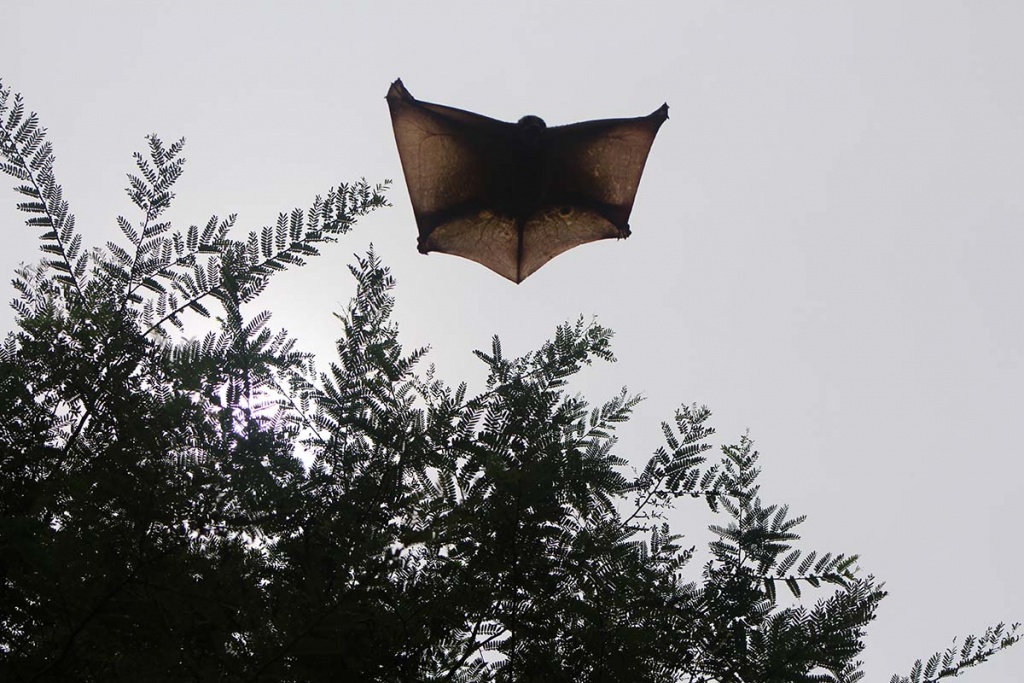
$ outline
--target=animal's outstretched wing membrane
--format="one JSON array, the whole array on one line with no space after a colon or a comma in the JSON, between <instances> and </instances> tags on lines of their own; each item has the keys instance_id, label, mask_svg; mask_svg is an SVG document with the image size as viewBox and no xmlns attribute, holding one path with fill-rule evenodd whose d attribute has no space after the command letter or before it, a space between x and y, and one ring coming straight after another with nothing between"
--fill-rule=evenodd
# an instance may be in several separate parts
<instances>
[{"instance_id":1,"label":"animal's outstretched wing membrane","mask_svg":"<svg viewBox=\"0 0 1024 683\"><path fill-rule=\"evenodd\" d=\"M555 169L552 175L551 196L569 203L581 203L595 207L604 207L608 218L628 234L628 221L648 156L659 128L667 118L668 106L664 105L647 117L590 121L550 129L551 153Z\"/></svg>"},{"instance_id":2,"label":"animal's outstretched wing membrane","mask_svg":"<svg viewBox=\"0 0 1024 683\"><path fill-rule=\"evenodd\" d=\"M537 117L527 117L515 125L456 108L415 100L400 81L393 83L387 97L403 169L419 231L419 250L425 253L435 251L453 254L478 262L514 282L520 282L560 253L586 242L629 235L628 220L645 163L657 130L667 117L667 105L645 118L592 121L547 129Z\"/></svg>"},{"instance_id":3,"label":"animal's outstretched wing membrane","mask_svg":"<svg viewBox=\"0 0 1024 683\"><path fill-rule=\"evenodd\" d=\"M488 155L488 130L499 121L453 108L416 101L399 81L395 81L387 97L392 116L394 132L412 205L418 220L449 210L486 195L489 183L483 173L495 160ZM432 229L437 226L420 224L421 229Z\"/></svg>"}]
</instances>

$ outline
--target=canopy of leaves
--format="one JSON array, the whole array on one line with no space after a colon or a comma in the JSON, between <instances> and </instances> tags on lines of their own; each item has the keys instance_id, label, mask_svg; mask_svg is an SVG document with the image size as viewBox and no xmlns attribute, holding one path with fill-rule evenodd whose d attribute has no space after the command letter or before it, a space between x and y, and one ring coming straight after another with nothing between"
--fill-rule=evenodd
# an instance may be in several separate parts
<instances>
[{"instance_id":1,"label":"canopy of leaves","mask_svg":"<svg viewBox=\"0 0 1024 683\"><path fill-rule=\"evenodd\" d=\"M321 373L286 333L269 330L269 312L245 313L276 271L298 265L385 202L386 185L344 184L239 241L230 237L234 216L178 231L164 217L183 167L183 140L168 146L153 136L129 179L128 194L140 213L136 223L119 217L123 241L86 251L53 172L53 153L34 114L26 114L20 98L0 87L0 170L14 177L45 257L15 274L17 327L0 349L0 680L164 681L779 681L857 682L864 632L885 592L857 571L855 556L796 548L798 517L760 498L758 456L746 437L709 460L708 409L684 405L663 428L665 443L635 472L619 453L614 433L640 400L626 391L595 407L568 391L572 376L595 360L612 361L610 330L582 320L562 326L535 353L507 357L498 338L479 357L490 373L485 387L450 386L419 366L426 350L404 351L393 320L392 276L372 252L351 266L357 293L340 318L337 361ZM1018 634L1001 626L912 668L908 683L947 677L1016 642ZM676 505L707 505L717 518L703 567L665 520ZM216 308L218 329L198 339L180 335L190 315L208 316Z\"/></svg>"}]
</instances>

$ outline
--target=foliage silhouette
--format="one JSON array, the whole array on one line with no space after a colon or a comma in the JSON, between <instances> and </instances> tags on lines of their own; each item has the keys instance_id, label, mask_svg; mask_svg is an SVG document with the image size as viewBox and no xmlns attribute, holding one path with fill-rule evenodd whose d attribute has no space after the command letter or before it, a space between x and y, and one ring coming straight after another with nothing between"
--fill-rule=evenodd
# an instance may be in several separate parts
<instances>
[{"instance_id":1,"label":"foliage silhouette","mask_svg":"<svg viewBox=\"0 0 1024 683\"><path fill-rule=\"evenodd\" d=\"M490 373L481 393L450 386L419 366L426 350L404 351L392 318L394 281L373 251L350 266L357 292L339 320L338 360L321 374L285 331L271 332L268 312L244 315L274 273L299 264L385 202L386 185L344 184L240 241L229 238L234 216L176 232L164 216L183 168L183 140L168 146L152 135L126 191L141 215L136 223L118 218L124 241L87 251L54 175L53 154L35 114L26 114L21 99L0 86L0 169L17 179L29 227L40 231L44 260L16 271L16 329L0 347L0 674L2 680L475 681L858 681L863 634L885 592L872 577L860 575L856 556L797 548L799 518L760 497L758 455L745 437L709 461L709 410L685 405L662 427L666 443L636 472L618 455L614 432L641 399L624 391L596 408L568 391L572 376L595 360L612 361L610 330L583 320L564 325L534 353L508 358L496 336L488 352L475 352ZM1017 630L998 626L892 680L918 683L951 676L1019 640ZM706 505L717 521L703 568L667 522L667 513L679 504ZM209 318L214 307L218 329L197 340L182 337L190 314ZM807 604L804 591L825 589L820 600ZM778 586L788 588L790 606L777 599Z\"/></svg>"}]
</instances>

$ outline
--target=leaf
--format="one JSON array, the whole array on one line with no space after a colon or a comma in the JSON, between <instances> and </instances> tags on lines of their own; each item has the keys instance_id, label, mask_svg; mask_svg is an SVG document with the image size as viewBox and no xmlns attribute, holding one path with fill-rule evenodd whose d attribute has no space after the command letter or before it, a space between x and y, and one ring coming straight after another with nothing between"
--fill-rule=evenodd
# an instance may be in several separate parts
<instances>
[{"instance_id":1,"label":"leaf","mask_svg":"<svg viewBox=\"0 0 1024 683\"><path fill-rule=\"evenodd\" d=\"M17 179L23 181L29 181L32 179L30 174L23 166L14 164L7 162L0 162L0 171Z\"/></svg>"},{"instance_id":2,"label":"leaf","mask_svg":"<svg viewBox=\"0 0 1024 683\"><path fill-rule=\"evenodd\" d=\"M34 199L41 200L38 190L35 186L22 184L14 187L14 190L19 193L30 197Z\"/></svg>"},{"instance_id":3,"label":"leaf","mask_svg":"<svg viewBox=\"0 0 1024 683\"><path fill-rule=\"evenodd\" d=\"M138 245L141 241L139 234L135 229L125 218L118 216L116 221L122 233L132 245Z\"/></svg>"},{"instance_id":4,"label":"leaf","mask_svg":"<svg viewBox=\"0 0 1024 683\"><path fill-rule=\"evenodd\" d=\"M41 202L23 202L16 205L17 208L23 212L43 214L47 213L47 208L45 204Z\"/></svg>"},{"instance_id":5,"label":"leaf","mask_svg":"<svg viewBox=\"0 0 1024 683\"><path fill-rule=\"evenodd\" d=\"M46 266L69 274L71 273L71 268L62 260L45 259L43 262ZM51 245L43 245L43 249Z\"/></svg>"},{"instance_id":6,"label":"leaf","mask_svg":"<svg viewBox=\"0 0 1024 683\"><path fill-rule=\"evenodd\" d=\"M149 290L158 293L165 293L166 291L165 287L160 283L151 277L141 278L140 285Z\"/></svg>"}]
</instances>

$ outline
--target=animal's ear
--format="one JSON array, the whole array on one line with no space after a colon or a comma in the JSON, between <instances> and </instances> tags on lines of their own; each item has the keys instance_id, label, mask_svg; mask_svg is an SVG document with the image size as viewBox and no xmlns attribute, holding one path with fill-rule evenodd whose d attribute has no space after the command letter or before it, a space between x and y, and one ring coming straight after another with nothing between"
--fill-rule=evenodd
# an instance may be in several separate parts
<instances>
[{"instance_id":1,"label":"animal's ear","mask_svg":"<svg viewBox=\"0 0 1024 683\"><path fill-rule=\"evenodd\" d=\"M668 106L664 105L647 117L590 121L550 129L553 168L551 193L556 196L577 197L584 203L608 208L603 212L624 230L628 224L628 219L649 153L657 133L668 116Z\"/></svg>"}]
</instances>

